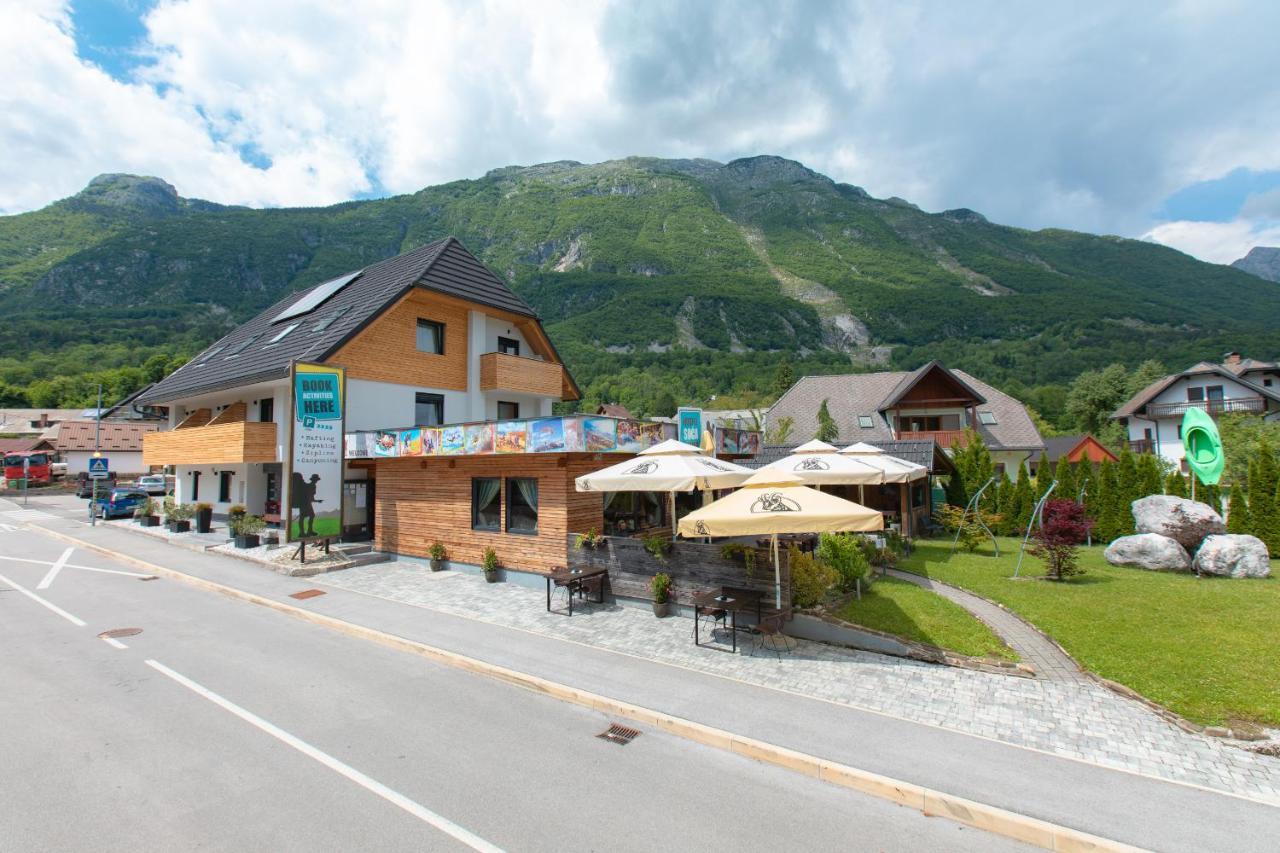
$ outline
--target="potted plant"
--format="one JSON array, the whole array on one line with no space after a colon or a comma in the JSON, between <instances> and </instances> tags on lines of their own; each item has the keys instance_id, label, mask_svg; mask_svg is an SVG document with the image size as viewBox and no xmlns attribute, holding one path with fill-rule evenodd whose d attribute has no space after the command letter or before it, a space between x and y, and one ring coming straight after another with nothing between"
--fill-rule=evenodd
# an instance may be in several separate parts
<instances>
[{"instance_id":1,"label":"potted plant","mask_svg":"<svg viewBox=\"0 0 1280 853\"><path fill-rule=\"evenodd\" d=\"M669 538L655 534L643 537L643 548L649 553L660 563L665 563L667 557L673 549L673 544Z\"/></svg>"},{"instance_id":2,"label":"potted plant","mask_svg":"<svg viewBox=\"0 0 1280 853\"><path fill-rule=\"evenodd\" d=\"M160 521L157 511L158 507L156 502L152 497L148 497L135 508L134 516L141 526L148 527L158 526Z\"/></svg>"},{"instance_id":3,"label":"potted plant","mask_svg":"<svg viewBox=\"0 0 1280 853\"><path fill-rule=\"evenodd\" d=\"M256 547L260 544L259 534L265 529L265 521L259 516L254 515L240 514L229 520L229 526L233 534L235 548L246 549Z\"/></svg>"},{"instance_id":4,"label":"potted plant","mask_svg":"<svg viewBox=\"0 0 1280 853\"><path fill-rule=\"evenodd\" d=\"M232 504L228 510L228 523L238 517L242 517L246 515L247 511L245 506L240 504Z\"/></svg>"},{"instance_id":5,"label":"potted plant","mask_svg":"<svg viewBox=\"0 0 1280 853\"><path fill-rule=\"evenodd\" d=\"M595 550L604 546L605 542L605 537L598 532L595 528L591 528L586 533L578 535L575 540L575 549L582 549Z\"/></svg>"},{"instance_id":6,"label":"potted plant","mask_svg":"<svg viewBox=\"0 0 1280 853\"><path fill-rule=\"evenodd\" d=\"M211 504L204 502L196 503L194 514L197 532L202 533L211 533L213 508Z\"/></svg>"},{"instance_id":7,"label":"potted plant","mask_svg":"<svg viewBox=\"0 0 1280 853\"><path fill-rule=\"evenodd\" d=\"M494 583L498 582L499 563L497 554L493 548L488 548L484 551L482 565L486 581L490 583Z\"/></svg>"},{"instance_id":8,"label":"potted plant","mask_svg":"<svg viewBox=\"0 0 1280 853\"><path fill-rule=\"evenodd\" d=\"M171 533L184 533L190 531L190 520L192 509L189 505L177 503L172 497L166 497L164 504L164 514L166 526Z\"/></svg>"},{"instance_id":9,"label":"potted plant","mask_svg":"<svg viewBox=\"0 0 1280 853\"><path fill-rule=\"evenodd\" d=\"M651 578L650 589L653 596L652 607L656 617L663 618L670 615L671 607L670 593L671 581L670 575L664 572L659 572Z\"/></svg>"},{"instance_id":10,"label":"potted plant","mask_svg":"<svg viewBox=\"0 0 1280 853\"><path fill-rule=\"evenodd\" d=\"M429 550L431 571L438 572L444 569L444 564L448 556L446 548L440 541L435 541Z\"/></svg>"}]
</instances>

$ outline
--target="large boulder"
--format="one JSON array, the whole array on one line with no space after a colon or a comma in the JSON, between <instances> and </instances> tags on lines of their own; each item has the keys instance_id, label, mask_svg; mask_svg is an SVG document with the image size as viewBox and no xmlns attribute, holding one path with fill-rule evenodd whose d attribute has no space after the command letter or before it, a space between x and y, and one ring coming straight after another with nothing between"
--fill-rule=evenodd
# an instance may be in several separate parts
<instances>
[{"instance_id":1,"label":"large boulder","mask_svg":"<svg viewBox=\"0 0 1280 853\"><path fill-rule=\"evenodd\" d=\"M1263 541L1253 535L1225 534L1208 536L1201 545L1193 564L1198 573L1235 578L1264 578L1270 575L1270 560L1267 548Z\"/></svg>"},{"instance_id":2,"label":"large boulder","mask_svg":"<svg viewBox=\"0 0 1280 853\"><path fill-rule=\"evenodd\" d=\"M1226 527L1222 517L1207 505L1179 497L1167 495L1151 495L1134 501L1131 506L1137 533L1155 533L1172 538L1189 551L1194 551L1207 535L1226 533Z\"/></svg>"},{"instance_id":3,"label":"large boulder","mask_svg":"<svg viewBox=\"0 0 1280 853\"><path fill-rule=\"evenodd\" d=\"M1185 548L1172 538L1154 533L1143 533L1116 538L1104 551L1104 557L1110 564L1118 566L1130 566L1150 570L1177 571L1191 571L1192 561Z\"/></svg>"}]
</instances>

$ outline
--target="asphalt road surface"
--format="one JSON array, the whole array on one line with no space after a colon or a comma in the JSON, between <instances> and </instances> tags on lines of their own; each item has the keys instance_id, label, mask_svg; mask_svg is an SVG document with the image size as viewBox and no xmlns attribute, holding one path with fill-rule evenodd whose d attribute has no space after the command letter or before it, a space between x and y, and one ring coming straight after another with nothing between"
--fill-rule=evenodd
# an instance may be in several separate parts
<instances>
[{"instance_id":1,"label":"asphalt road surface","mask_svg":"<svg viewBox=\"0 0 1280 853\"><path fill-rule=\"evenodd\" d=\"M595 737L613 721L597 713L306 624L275 612L163 579L145 580L131 567L25 530L0 532L0 847L7 851L366 850L504 849L509 850L1020 850L1010 841L649 729L624 747ZM101 639L101 631L140 627L137 635Z\"/></svg>"}]
</instances>

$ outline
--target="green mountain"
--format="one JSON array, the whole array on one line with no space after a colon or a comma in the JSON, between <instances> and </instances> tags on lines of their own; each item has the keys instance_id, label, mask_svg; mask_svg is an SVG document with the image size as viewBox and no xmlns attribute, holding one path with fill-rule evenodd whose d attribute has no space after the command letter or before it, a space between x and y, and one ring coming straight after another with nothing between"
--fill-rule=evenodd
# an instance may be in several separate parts
<instances>
[{"instance_id":1,"label":"green mountain","mask_svg":"<svg viewBox=\"0 0 1280 853\"><path fill-rule=\"evenodd\" d=\"M1280 350L1280 288L1231 267L1210 265L1154 243L1056 230L1031 231L993 224L969 209L930 214L901 199L877 199L782 158L763 156L729 162L635 158L592 165L567 162L497 169L477 180L458 181L402 196L316 208L254 210L185 199L158 178L100 175L83 192L41 210L0 219L0 306L8 320L0 333L0 397L46 405L85 402L92 382L103 377L116 395L152 377L281 295L442 236L456 235L538 309L590 402L608 398L651 410L667 391L679 400L758 402L772 398L778 363L790 360L796 374L915 365L933 356L1016 390L1062 385L1084 369L1154 358L1178 366L1234 348L1266 358Z\"/></svg>"}]
</instances>

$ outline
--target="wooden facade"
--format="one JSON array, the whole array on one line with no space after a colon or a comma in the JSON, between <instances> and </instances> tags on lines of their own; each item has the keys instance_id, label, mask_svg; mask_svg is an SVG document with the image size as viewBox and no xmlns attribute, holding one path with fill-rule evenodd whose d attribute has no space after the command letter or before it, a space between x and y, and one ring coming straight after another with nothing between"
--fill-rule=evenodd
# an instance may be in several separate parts
<instances>
[{"instance_id":1,"label":"wooden facade","mask_svg":"<svg viewBox=\"0 0 1280 853\"><path fill-rule=\"evenodd\" d=\"M415 288L338 350L326 363L345 366L348 378L462 391L468 390L468 308L466 303L420 288ZM417 347L417 328L419 318L444 325L444 353L440 354L421 352Z\"/></svg>"},{"instance_id":2,"label":"wooden facade","mask_svg":"<svg viewBox=\"0 0 1280 853\"><path fill-rule=\"evenodd\" d=\"M600 492L576 492L574 478L602 467L606 462L595 454L574 453L378 459L372 472L376 483L375 534L378 550L425 558L436 540L447 546L450 560L479 565L486 548L493 547L503 567L542 573L567 565L566 538L570 533L603 528L603 501ZM535 478L538 483L538 527L536 535L507 532L507 482L508 478ZM488 477L502 479L500 531L473 530L471 513L472 479Z\"/></svg>"},{"instance_id":3,"label":"wooden facade","mask_svg":"<svg viewBox=\"0 0 1280 853\"><path fill-rule=\"evenodd\" d=\"M150 466L188 464L193 462L222 464L276 462L277 430L275 422L250 422L246 420L247 408L243 402L237 402L214 416L207 407L193 411L173 430L148 434L143 440L143 464Z\"/></svg>"},{"instance_id":4,"label":"wooden facade","mask_svg":"<svg viewBox=\"0 0 1280 853\"><path fill-rule=\"evenodd\" d=\"M564 383L564 367L558 363L494 352L482 355L480 359L480 391L508 391L560 397Z\"/></svg>"}]
</instances>

